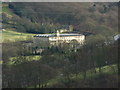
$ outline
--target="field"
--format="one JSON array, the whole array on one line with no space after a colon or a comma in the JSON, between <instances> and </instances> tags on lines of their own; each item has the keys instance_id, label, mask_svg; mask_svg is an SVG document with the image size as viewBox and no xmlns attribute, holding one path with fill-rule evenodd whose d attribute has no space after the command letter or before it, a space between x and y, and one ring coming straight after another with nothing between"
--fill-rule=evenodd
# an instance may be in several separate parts
<instances>
[{"instance_id":1,"label":"field","mask_svg":"<svg viewBox=\"0 0 120 90\"><path fill-rule=\"evenodd\" d=\"M117 65L115 64L111 65L103 66L102 69L102 74L109 75L116 75L114 74L118 73ZM61 81L63 78L63 80L66 78L64 77L61 78L60 76L57 77L48 81L48 88L50 88L55 85L61 82L58 81ZM89 79L92 77L94 77L94 78L99 76L99 71L97 67L96 70L96 74L91 74L91 70L89 70L88 69L86 78ZM73 80L79 80L77 81L85 79L84 78L82 75L82 73L78 73L80 74L77 76L77 79L76 76L77 75L73 74L70 75L72 81ZM33 88L32 85L31 87L27 87L29 88ZM65 82L67 83L67 81L64 81ZM39 88L39 86L36 87ZM113 71L113 69L114 69L114 70Z\"/></svg>"},{"instance_id":2,"label":"field","mask_svg":"<svg viewBox=\"0 0 120 90\"><path fill-rule=\"evenodd\" d=\"M40 60L41 58L41 56L39 55L35 55L33 56L24 56L24 59L30 61L36 60ZM9 61L10 66L11 65L15 63L15 61L13 61L21 58L23 57L11 57Z\"/></svg>"},{"instance_id":3,"label":"field","mask_svg":"<svg viewBox=\"0 0 120 90\"><path fill-rule=\"evenodd\" d=\"M11 30L6 30L2 31L2 42L13 42L18 41L27 40L31 38L33 38L31 37L35 35L36 34L23 33L16 32Z\"/></svg>"}]
</instances>

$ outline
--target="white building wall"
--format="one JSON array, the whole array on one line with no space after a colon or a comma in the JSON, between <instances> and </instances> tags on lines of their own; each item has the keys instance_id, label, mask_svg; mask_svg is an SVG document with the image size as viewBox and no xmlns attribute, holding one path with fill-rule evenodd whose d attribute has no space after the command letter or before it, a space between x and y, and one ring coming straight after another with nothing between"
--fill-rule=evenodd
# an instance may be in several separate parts
<instances>
[{"instance_id":1,"label":"white building wall","mask_svg":"<svg viewBox=\"0 0 120 90\"><path fill-rule=\"evenodd\" d=\"M33 41L34 43L34 45L39 46L47 47L48 46L51 44L53 45L57 45L59 43L63 43L64 42L69 43L73 40L75 40L79 42L77 43L84 44L85 38L85 36L83 35L79 35L81 36L68 36L56 37L58 36L50 37L34 37Z\"/></svg>"},{"instance_id":2,"label":"white building wall","mask_svg":"<svg viewBox=\"0 0 120 90\"><path fill-rule=\"evenodd\" d=\"M61 41L66 42L71 42L69 41L75 40L79 42L79 43L83 43L85 39L85 36L83 35L79 36L70 36L58 37L49 37L49 41L52 42L63 42Z\"/></svg>"}]
</instances>

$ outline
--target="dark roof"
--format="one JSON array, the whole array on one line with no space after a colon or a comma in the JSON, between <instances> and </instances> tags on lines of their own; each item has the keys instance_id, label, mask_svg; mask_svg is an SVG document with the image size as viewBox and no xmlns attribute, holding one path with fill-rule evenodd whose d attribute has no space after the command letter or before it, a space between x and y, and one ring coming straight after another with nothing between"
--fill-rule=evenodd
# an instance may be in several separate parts
<instances>
[{"instance_id":1,"label":"dark roof","mask_svg":"<svg viewBox=\"0 0 120 90\"><path fill-rule=\"evenodd\" d=\"M38 34L40 35L36 35L33 37L56 37L56 34ZM76 34L72 33L70 34L60 34L60 37L73 36L81 36L83 34Z\"/></svg>"}]
</instances>

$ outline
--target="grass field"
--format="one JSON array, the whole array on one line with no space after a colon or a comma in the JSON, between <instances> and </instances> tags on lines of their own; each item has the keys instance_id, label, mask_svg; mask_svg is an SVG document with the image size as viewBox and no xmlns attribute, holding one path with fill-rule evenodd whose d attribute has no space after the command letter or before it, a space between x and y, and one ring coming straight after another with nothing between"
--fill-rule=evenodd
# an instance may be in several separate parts
<instances>
[{"instance_id":1,"label":"grass field","mask_svg":"<svg viewBox=\"0 0 120 90\"><path fill-rule=\"evenodd\" d=\"M104 66L102 68L102 74L106 74L110 75L117 74L118 73L118 69L116 64L112 64L114 65L110 65ZM55 78L48 81L47 86L48 84L47 88L50 88L56 84L59 83L59 80L64 79L65 79L64 75L62 78L58 76L58 77ZM89 70L88 69L86 78L88 79L92 77L96 77L99 76L99 71L97 67L96 69L96 74L91 74L91 70ZM71 74L70 77L72 80L83 80L84 79L82 73L79 73L76 79L76 75L75 74ZM31 87L27 87L30 88L34 88L32 85ZM39 88L38 85L37 88ZM65 82L67 82L66 80ZM113 71L113 69L114 69L114 70Z\"/></svg>"},{"instance_id":2,"label":"grass field","mask_svg":"<svg viewBox=\"0 0 120 90\"><path fill-rule=\"evenodd\" d=\"M38 55L34 55L36 56L25 56L25 59L29 61L32 61L35 60L33 61L40 60L42 56ZM11 65L13 65L15 61L13 60L16 60L20 58L21 57L11 57L9 60L8 64ZM4 63L2 62L4 61L0 60L0 64Z\"/></svg>"},{"instance_id":3,"label":"grass field","mask_svg":"<svg viewBox=\"0 0 120 90\"><path fill-rule=\"evenodd\" d=\"M0 31L0 35L1 36L3 37L2 38L2 40L1 40L0 41L0 43L5 42L13 42L17 41L26 40L29 38L30 38L35 34L22 33L16 32L8 29L6 30L5 30L1 32ZM12 17L14 13L8 8L8 4L4 4L6 3L2 4L2 13L6 14L7 17L10 18ZM0 38L1 39L1 38L0 37Z\"/></svg>"},{"instance_id":4,"label":"grass field","mask_svg":"<svg viewBox=\"0 0 120 90\"><path fill-rule=\"evenodd\" d=\"M12 42L26 40L32 38L32 36L36 35L35 34L23 33L16 32L11 30L4 30L6 31L2 31L2 42Z\"/></svg>"},{"instance_id":5,"label":"grass field","mask_svg":"<svg viewBox=\"0 0 120 90\"><path fill-rule=\"evenodd\" d=\"M40 55L37 55L33 56L24 56L25 58L25 60L31 61L36 60L40 60L41 58L41 56ZM10 65L14 64L14 60L16 60L22 57L11 57L9 63Z\"/></svg>"},{"instance_id":6,"label":"grass field","mask_svg":"<svg viewBox=\"0 0 120 90\"><path fill-rule=\"evenodd\" d=\"M102 74L113 75L113 74L117 74L118 73L118 69L116 64L112 64L114 65L110 65L104 66L102 68ZM48 88L51 87L56 84L59 83L60 78L56 78L51 80L48 82ZM96 70L97 71L96 74L91 74L91 70L88 70L87 73L86 78L88 79L92 77L96 77L99 76L99 72L97 67ZM78 73L80 74L77 76L77 79L75 74L71 74L70 77L72 80L83 80L84 76L83 78L82 73ZM65 77L64 77L60 79L65 79ZM65 82L67 82L66 80ZM114 70L113 71L113 69L114 69Z\"/></svg>"}]
</instances>

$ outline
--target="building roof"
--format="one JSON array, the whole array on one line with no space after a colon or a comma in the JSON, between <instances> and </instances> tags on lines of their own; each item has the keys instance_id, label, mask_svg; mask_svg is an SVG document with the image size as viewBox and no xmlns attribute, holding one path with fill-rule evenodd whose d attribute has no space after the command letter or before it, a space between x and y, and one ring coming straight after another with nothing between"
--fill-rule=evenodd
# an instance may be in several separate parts
<instances>
[{"instance_id":1,"label":"building roof","mask_svg":"<svg viewBox=\"0 0 120 90\"><path fill-rule=\"evenodd\" d=\"M114 39L115 41L119 39L120 38L120 34L118 34L114 36Z\"/></svg>"},{"instance_id":2,"label":"building roof","mask_svg":"<svg viewBox=\"0 0 120 90\"><path fill-rule=\"evenodd\" d=\"M38 34L40 35L36 35L33 37L57 37L56 34ZM79 34L71 33L69 34L60 34L60 37L73 36L82 36L82 34Z\"/></svg>"}]
</instances>

